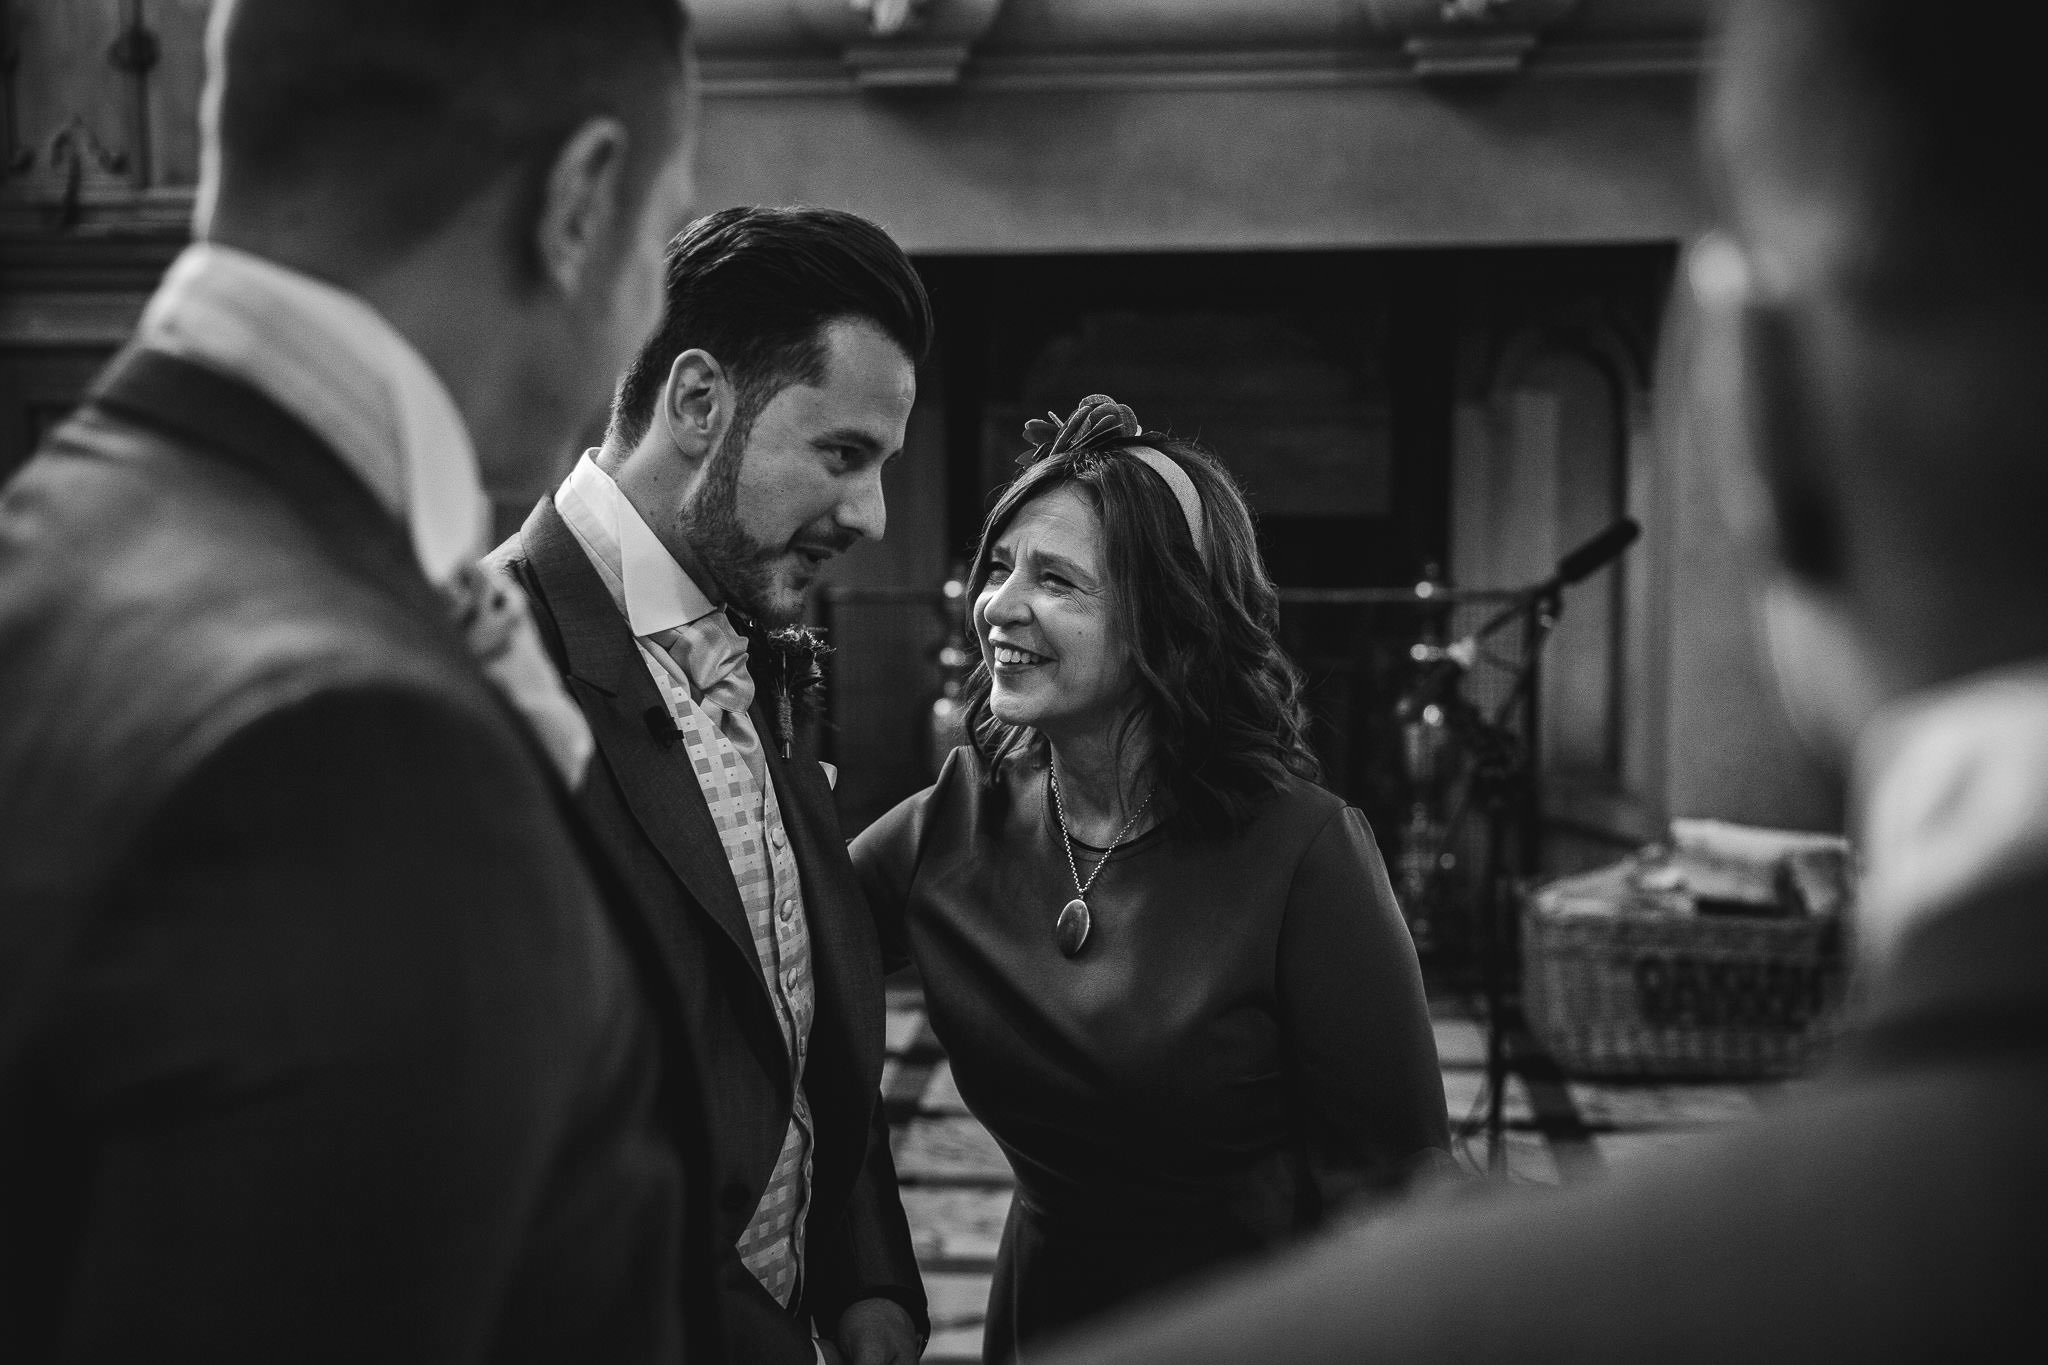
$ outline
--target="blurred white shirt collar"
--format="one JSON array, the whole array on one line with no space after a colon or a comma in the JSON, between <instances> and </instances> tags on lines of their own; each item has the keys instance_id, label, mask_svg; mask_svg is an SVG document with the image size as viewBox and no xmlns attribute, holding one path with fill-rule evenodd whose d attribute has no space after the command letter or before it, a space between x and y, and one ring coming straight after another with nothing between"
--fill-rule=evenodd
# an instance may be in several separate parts
<instances>
[{"instance_id":1,"label":"blurred white shirt collar","mask_svg":"<svg viewBox=\"0 0 2048 1365\"><path fill-rule=\"evenodd\" d=\"M424 357L373 306L343 289L237 249L200 242L181 253L144 313L139 332L140 344L224 371L258 389L327 442L407 528L418 562L429 581L441 586L487 549L490 515L470 434L456 403Z\"/></svg>"},{"instance_id":2,"label":"blurred white shirt collar","mask_svg":"<svg viewBox=\"0 0 2048 1365\"><path fill-rule=\"evenodd\" d=\"M680 566L606 471L597 466L594 450L586 452L555 494L555 506L591 558L636 637L644 638L697 620L719 609Z\"/></svg>"},{"instance_id":3,"label":"blurred white shirt collar","mask_svg":"<svg viewBox=\"0 0 2048 1365\"><path fill-rule=\"evenodd\" d=\"M1856 938L1866 963L1886 959L1909 930L2003 881L2048 868L2048 662L1984 674L1903 700L1883 710L1867 728L1857 748L1855 777L1859 809L1859 846L1865 869L1856 912Z\"/></svg>"},{"instance_id":4,"label":"blurred white shirt collar","mask_svg":"<svg viewBox=\"0 0 2048 1365\"><path fill-rule=\"evenodd\" d=\"M594 746L588 726L551 665L517 585L490 582L477 566L490 526L490 506L481 484L474 447L461 411L425 358L366 301L337 287L239 250L203 243L183 251L147 308L138 333L141 345L200 363L248 383L306 425L352 469L406 531L426 580L447 592L485 675L524 717L570 787L580 783Z\"/></svg>"}]
</instances>

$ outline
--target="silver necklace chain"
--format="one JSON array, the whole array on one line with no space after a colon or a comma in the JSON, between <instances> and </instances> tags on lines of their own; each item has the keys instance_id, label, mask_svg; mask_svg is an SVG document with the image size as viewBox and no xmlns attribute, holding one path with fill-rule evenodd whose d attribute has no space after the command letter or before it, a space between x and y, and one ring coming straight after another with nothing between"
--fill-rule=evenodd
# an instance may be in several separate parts
<instances>
[{"instance_id":1,"label":"silver necklace chain","mask_svg":"<svg viewBox=\"0 0 2048 1365\"><path fill-rule=\"evenodd\" d=\"M1079 873L1071 836L1064 816L1063 805L1053 763L1048 758L1048 782L1071 874L1077 889L1077 898L1085 900L1088 889L1099 875L1115 850L1123 841L1148 807L1156 788L1155 784L1102 855L1084 883Z\"/></svg>"}]
</instances>

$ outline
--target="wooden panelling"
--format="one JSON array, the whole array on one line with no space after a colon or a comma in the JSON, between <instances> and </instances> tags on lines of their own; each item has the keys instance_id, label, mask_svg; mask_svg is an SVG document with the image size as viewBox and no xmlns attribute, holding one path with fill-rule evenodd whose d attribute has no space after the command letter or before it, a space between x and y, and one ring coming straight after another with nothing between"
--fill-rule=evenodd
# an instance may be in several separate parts
<instances>
[{"instance_id":1,"label":"wooden panelling","mask_svg":"<svg viewBox=\"0 0 2048 1365\"><path fill-rule=\"evenodd\" d=\"M82 241L41 234L29 240L0 238L0 478L29 455L38 436L74 405L100 367L126 341L158 279L180 245L180 236L132 236Z\"/></svg>"},{"instance_id":2,"label":"wooden panelling","mask_svg":"<svg viewBox=\"0 0 2048 1365\"><path fill-rule=\"evenodd\" d=\"M184 217L198 170L197 104L203 71L202 42L207 0L7 0L0 7L0 28L13 61L5 83L7 133L15 143L0 198L12 210L0 223L0 230L65 230L90 225L115 230Z\"/></svg>"}]
</instances>

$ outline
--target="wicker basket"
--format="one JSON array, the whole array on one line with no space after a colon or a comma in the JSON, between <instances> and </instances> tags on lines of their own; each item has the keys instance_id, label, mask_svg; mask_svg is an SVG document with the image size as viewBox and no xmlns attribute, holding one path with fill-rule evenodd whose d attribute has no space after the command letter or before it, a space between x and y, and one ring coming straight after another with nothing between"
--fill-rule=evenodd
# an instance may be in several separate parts
<instances>
[{"instance_id":1,"label":"wicker basket","mask_svg":"<svg viewBox=\"0 0 2048 1365\"><path fill-rule=\"evenodd\" d=\"M1702 914L1684 889L1645 887L1644 858L1551 883L1524 897L1521 921L1522 1003L1531 1030L1567 1073L1592 1076L1767 1077L1799 1073L1813 1064L1828 1040L1841 1000L1842 916L1838 911L1765 914Z\"/></svg>"}]
</instances>

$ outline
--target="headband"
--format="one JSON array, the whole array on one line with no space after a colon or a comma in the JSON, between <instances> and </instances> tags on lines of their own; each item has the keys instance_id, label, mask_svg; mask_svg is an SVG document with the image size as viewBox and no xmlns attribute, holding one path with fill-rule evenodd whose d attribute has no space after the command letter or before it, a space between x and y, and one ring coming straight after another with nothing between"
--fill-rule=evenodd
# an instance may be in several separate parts
<instances>
[{"instance_id":1,"label":"headband","mask_svg":"<svg viewBox=\"0 0 2048 1365\"><path fill-rule=\"evenodd\" d=\"M1143 434L1132 409L1100 394L1086 397L1065 420L1050 412L1045 419L1031 419L1025 423L1025 439L1035 444L1017 463L1026 467L1053 456L1106 446L1109 441L1135 437ZM1208 562L1202 504L1192 478L1178 462L1152 447L1132 446L1120 448L1161 478L1178 503L1198 556Z\"/></svg>"}]
</instances>

